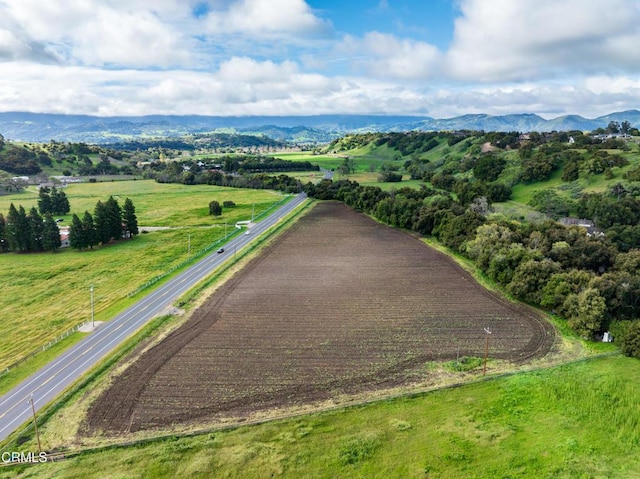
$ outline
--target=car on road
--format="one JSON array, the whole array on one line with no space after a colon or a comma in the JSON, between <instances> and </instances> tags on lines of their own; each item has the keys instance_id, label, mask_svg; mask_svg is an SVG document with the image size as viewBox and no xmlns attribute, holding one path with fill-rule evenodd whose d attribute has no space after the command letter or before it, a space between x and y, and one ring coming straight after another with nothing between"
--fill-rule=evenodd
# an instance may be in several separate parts
<instances>
[{"instance_id":1,"label":"car on road","mask_svg":"<svg viewBox=\"0 0 640 479\"><path fill-rule=\"evenodd\" d=\"M246 235L250 235L251 234L250 230L248 230L243 234Z\"/></svg>"},{"instance_id":2,"label":"car on road","mask_svg":"<svg viewBox=\"0 0 640 479\"><path fill-rule=\"evenodd\" d=\"M219 248L217 251L218 254L220 254L224 252L225 251L224 248Z\"/></svg>"}]
</instances>

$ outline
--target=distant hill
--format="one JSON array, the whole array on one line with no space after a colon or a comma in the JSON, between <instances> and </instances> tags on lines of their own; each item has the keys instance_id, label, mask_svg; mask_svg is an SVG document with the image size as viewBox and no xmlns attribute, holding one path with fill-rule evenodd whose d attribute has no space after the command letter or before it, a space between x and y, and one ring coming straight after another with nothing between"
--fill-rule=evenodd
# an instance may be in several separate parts
<instances>
[{"instance_id":1,"label":"distant hill","mask_svg":"<svg viewBox=\"0 0 640 479\"><path fill-rule=\"evenodd\" d=\"M633 127L640 127L640 110L630 110L610 114L593 119L589 119L576 115L563 116L548 120L534 114L517 114L497 116L482 114L471 114L445 119L411 116L347 115L284 116L248 116L244 117L155 115L134 117L99 117L83 115L68 115L9 112L0 113L0 133L10 140L37 142L62 141L96 143L102 144L129 141L144 138L178 137L189 134L210 132L239 133L270 137L277 140L301 143L320 142L324 143L348 133L365 132L471 130L498 131L547 131L592 130L606 127L610 121L629 121Z\"/></svg>"}]
</instances>

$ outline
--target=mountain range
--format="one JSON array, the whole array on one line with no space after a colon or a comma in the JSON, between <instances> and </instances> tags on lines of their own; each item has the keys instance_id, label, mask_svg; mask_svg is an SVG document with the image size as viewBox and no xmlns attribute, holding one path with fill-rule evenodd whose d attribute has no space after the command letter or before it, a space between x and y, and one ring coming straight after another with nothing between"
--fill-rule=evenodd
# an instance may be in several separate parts
<instances>
[{"instance_id":1,"label":"mountain range","mask_svg":"<svg viewBox=\"0 0 640 479\"><path fill-rule=\"evenodd\" d=\"M497 116L482 114L470 114L443 119L421 116L342 115L286 116L247 116L241 117L156 115L132 117L107 117L19 112L0 112L0 133L7 139L18 141L37 142L62 141L96 143L102 144L147 138L176 137L192 134L213 132L238 133L269 136L274 139L301 143L326 142L349 133L403 131L483 130L488 131L568 131L572 130L589 131L606 127L612 121L620 122L627 121L634 127L640 127L640 110L627 110L589 119L576 115L562 116L547 120L535 114L516 114Z\"/></svg>"}]
</instances>

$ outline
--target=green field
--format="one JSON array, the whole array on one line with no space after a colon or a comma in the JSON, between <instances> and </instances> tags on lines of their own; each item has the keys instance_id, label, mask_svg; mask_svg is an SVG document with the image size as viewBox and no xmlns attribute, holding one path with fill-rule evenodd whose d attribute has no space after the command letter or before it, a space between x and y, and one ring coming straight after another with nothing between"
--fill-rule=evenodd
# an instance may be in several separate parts
<instances>
[{"instance_id":1,"label":"green field","mask_svg":"<svg viewBox=\"0 0 640 479\"><path fill-rule=\"evenodd\" d=\"M0 298L0 317L3 333L0 337L0 370L47 343L74 326L90 319L90 284L95 286L95 320L107 320L130 303L128 295L151 279L166 272L189 259L189 251L194 254L231 232L236 221L250 219L254 209L256 215L281 200L282 196L271 191L224 188L204 185L190 186L156 183L152 181L134 181L72 185L65 190L71 205L72 213L82 214L85 209L92 210L98 200L104 201L112 194L122 205L127 196L134 201L140 226L161 226L173 228L141 234L131 241L126 241L89 251L79 252L66 248L56 253L20 254L0 254L0 282L3 286L3 294ZM29 208L37 199L35 192L31 190L24 193L0 198L0 209L7 211L10 201ZM214 199L220 201L231 200L238 204L236 208L224 210L224 214L217 218L208 215L208 202ZM0 391L7 378L0 377Z\"/></svg>"},{"instance_id":2,"label":"green field","mask_svg":"<svg viewBox=\"0 0 640 479\"><path fill-rule=\"evenodd\" d=\"M0 469L0 477L77 478L105 477L105 470L110 478L267 478L468 478L585 478L630 479L640 476L640 362L628 358L614 357L584 361L550 369L528 372L408 397L225 431L214 431L192 437L162 439L126 448L114 448L91 452L57 463ZM24 444L25 450L34 450L34 443Z\"/></svg>"}]
</instances>

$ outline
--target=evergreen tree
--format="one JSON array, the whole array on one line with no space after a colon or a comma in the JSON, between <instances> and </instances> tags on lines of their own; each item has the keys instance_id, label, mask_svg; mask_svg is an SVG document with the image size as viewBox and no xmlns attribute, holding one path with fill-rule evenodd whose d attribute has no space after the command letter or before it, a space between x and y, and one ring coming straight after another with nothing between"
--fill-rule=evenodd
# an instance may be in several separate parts
<instances>
[{"instance_id":1,"label":"evergreen tree","mask_svg":"<svg viewBox=\"0 0 640 479\"><path fill-rule=\"evenodd\" d=\"M69 236L70 246L75 249L81 250L87 247L87 241L84 234L83 227L82 223L79 217L74 212L72 219L72 221L69 232Z\"/></svg>"},{"instance_id":2,"label":"evergreen tree","mask_svg":"<svg viewBox=\"0 0 640 479\"><path fill-rule=\"evenodd\" d=\"M93 218L89 211L85 211L82 221L82 228L84 236L86 240L86 246L92 249L99 243L97 236L96 228L94 222Z\"/></svg>"},{"instance_id":3,"label":"evergreen tree","mask_svg":"<svg viewBox=\"0 0 640 479\"><path fill-rule=\"evenodd\" d=\"M13 203L11 203L6 221L5 233L8 249L12 251L20 251L19 229L19 225L20 221L18 211Z\"/></svg>"},{"instance_id":4,"label":"evergreen tree","mask_svg":"<svg viewBox=\"0 0 640 479\"><path fill-rule=\"evenodd\" d=\"M104 245L108 243L111 239L108 216L105 204L100 201L98 201L95 207L94 214L93 216L96 234L96 241Z\"/></svg>"},{"instance_id":5,"label":"evergreen tree","mask_svg":"<svg viewBox=\"0 0 640 479\"><path fill-rule=\"evenodd\" d=\"M60 231L57 224L50 213L47 213L44 218L44 232L42 242L43 247L45 251L51 251L55 252L61 245Z\"/></svg>"},{"instance_id":6,"label":"evergreen tree","mask_svg":"<svg viewBox=\"0 0 640 479\"><path fill-rule=\"evenodd\" d=\"M25 252L29 250L30 242L30 225L24 208L20 205L17 210L12 202L10 206L9 213L7 220L6 232L10 250L18 252Z\"/></svg>"},{"instance_id":7,"label":"evergreen tree","mask_svg":"<svg viewBox=\"0 0 640 479\"><path fill-rule=\"evenodd\" d=\"M28 215L29 233L29 242L28 251L43 251L44 249L43 245L44 229L44 220L35 207L32 207Z\"/></svg>"},{"instance_id":8,"label":"evergreen tree","mask_svg":"<svg viewBox=\"0 0 640 479\"><path fill-rule=\"evenodd\" d=\"M63 190L58 191L54 186L51 190L51 212L54 214L61 215L66 214L70 211L70 207L69 202Z\"/></svg>"},{"instance_id":9,"label":"evergreen tree","mask_svg":"<svg viewBox=\"0 0 640 479\"><path fill-rule=\"evenodd\" d=\"M115 240L119 240L122 238L123 230L123 223L122 212L117 200L110 196L105 205L108 221L108 227L110 238Z\"/></svg>"},{"instance_id":10,"label":"evergreen tree","mask_svg":"<svg viewBox=\"0 0 640 479\"><path fill-rule=\"evenodd\" d=\"M135 207L131 199L127 198L125 201L123 208L123 220L131 236L136 236L139 232L137 220L137 217L135 213Z\"/></svg>"},{"instance_id":11,"label":"evergreen tree","mask_svg":"<svg viewBox=\"0 0 640 479\"><path fill-rule=\"evenodd\" d=\"M50 189L47 187L41 187L39 191L38 204L38 209L41 214L46 214L52 212L52 202L50 194Z\"/></svg>"},{"instance_id":12,"label":"evergreen tree","mask_svg":"<svg viewBox=\"0 0 640 479\"><path fill-rule=\"evenodd\" d=\"M222 207L221 207L219 202L214 200L209 203L209 213L210 215L219 216L222 214Z\"/></svg>"},{"instance_id":13,"label":"evergreen tree","mask_svg":"<svg viewBox=\"0 0 640 479\"><path fill-rule=\"evenodd\" d=\"M6 236L6 222L4 217L0 212L0 253L5 252L9 250L9 247Z\"/></svg>"}]
</instances>

